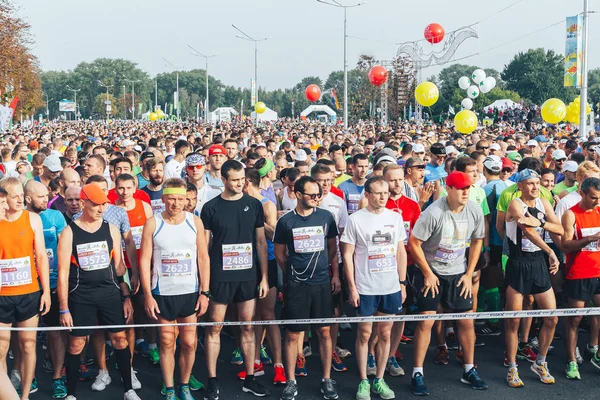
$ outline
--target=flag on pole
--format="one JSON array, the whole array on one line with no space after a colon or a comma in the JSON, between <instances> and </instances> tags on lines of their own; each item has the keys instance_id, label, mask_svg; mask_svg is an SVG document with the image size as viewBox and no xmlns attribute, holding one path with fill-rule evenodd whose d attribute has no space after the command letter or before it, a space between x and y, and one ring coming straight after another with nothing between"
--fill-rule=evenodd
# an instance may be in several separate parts
<instances>
[{"instance_id":1,"label":"flag on pole","mask_svg":"<svg viewBox=\"0 0 600 400\"><path fill-rule=\"evenodd\" d=\"M450 104L448 107L448 114L455 115L455 111L453 107Z\"/></svg>"},{"instance_id":2,"label":"flag on pole","mask_svg":"<svg viewBox=\"0 0 600 400\"><path fill-rule=\"evenodd\" d=\"M200 100L199 105L198 103L199 108L203 110L204 112L204 108L202 100Z\"/></svg>"},{"instance_id":3,"label":"flag on pole","mask_svg":"<svg viewBox=\"0 0 600 400\"><path fill-rule=\"evenodd\" d=\"M171 104L173 103L169 104L169 111L170 109L169 114L172 115L173 113L173 104Z\"/></svg>"},{"instance_id":4,"label":"flag on pole","mask_svg":"<svg viewBox=\"0 0 600 400\"><path fill-rule=\"evenodd\" d=\"M333 103L337 111L338 110L340 109L340 105L338 100L337 91L334 89L332 89L331 92L332 103Z\"/></svg>"}]
</instances>

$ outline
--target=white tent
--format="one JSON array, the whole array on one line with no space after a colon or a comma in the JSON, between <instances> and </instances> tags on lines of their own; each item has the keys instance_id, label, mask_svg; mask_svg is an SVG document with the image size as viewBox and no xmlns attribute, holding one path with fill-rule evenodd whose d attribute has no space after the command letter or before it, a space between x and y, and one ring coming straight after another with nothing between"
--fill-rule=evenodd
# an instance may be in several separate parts
<instances>
[{"instance_id":1,"label":"white tent","mask_svg":"<svg viewBox=\"0 0 600 400\"><path fill-rule=\"evenodd\" d=\"M265 111L261 114L258 114L258 121L265 121L269 122L273 121L277 121L278 117L278 113L271 109L267 107ZM256 118L256 112L254 110L251 114L252 119Z\"/></svg>"},{"instance_id":2,"label":"white tent","mask_svg":"<svg viewBox=\"0 0 600 400\"><path fill-rule=\"evenodd\" d=\"M232 117L238 115L238 112L234 108L230 107L221 107L216 109L212 112L209 112L209 118L210 123L214 123L222 121L226 121L227 122L231 121Z\"/></svg>"},{"instance_id":3,"label":"white tent","mask_svg":"<svg viewBox=\"0 0 600 400\"><path fill-rule=\"evenodd\" d=\"M305 109L300 115L301 117L305 117L314 112L323 112L329 115L330 116L336 116L336 113L329 107L325 105L311 105Z\"/></svg>"},{"instance_id":4,"label":"white tent","mask_svg":"<svg viewBox=\"0 0 600 400\"><path fill-rule=\"evenodd\" d=\"M491 108L492 109L496 108L501 111L508 109L518 108L519 109L523 107L518 103L515 103L515 102L509 99L500 99L502 100L497 100L492 103L484 108L486 110Z\"/></svg>"}]
</instances>

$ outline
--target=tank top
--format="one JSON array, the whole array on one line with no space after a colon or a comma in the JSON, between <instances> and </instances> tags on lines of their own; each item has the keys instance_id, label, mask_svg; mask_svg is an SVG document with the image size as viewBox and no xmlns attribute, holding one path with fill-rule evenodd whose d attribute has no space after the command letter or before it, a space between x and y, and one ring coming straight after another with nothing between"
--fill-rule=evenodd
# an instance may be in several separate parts
<instances>
[{"instance_id":1,"label":"tank top","mask_svg":"<svg viewBox=\"0 0 600 400\"><path fill-rule=\"evenodd\" d=\"M130 223L131 231L136 248L137 255L139 263L141 241L142 235L143 226L146 221L146 216L142 200L135 199L135 207L131 210L127 211L128 218ZM125 261L127 269L132 268L126 254L125 255ZM123 250L125 247L123 244Z\"/></svg>"},{"instance_id":2,"label":"tank top","mask_svg":"<svg viewBox=\"0 0 600 400\"><path fill-rule=\"evenodd\" d=\"M196 237L197 233L193 214L186 212L185 218L180 224L172 225L165 222L161 214L155 214L156 225L153 238L152 294L166 296L189 294L198 291L198 281Z\"/></svg>"},{"instance_id":3,"label":"tank top","mask_svg":"<svg viewBox=\"0 0 600 400\"><path fill-rule=\"evenodd\" d=\"M271 240L267 239L266 240L268 248L268 260L272 260L275 259L274 252L274 244ZM268 201L272 201L266 197L263 197L262 201L261 199L261 203L264 207L264 204Z\"/></svg>"},{"instance_id":4,"label":"tank top","mask_svg":"<svg viewBox=\"0 0 600 400\"><path fill-rule=\"evenodd\" d=\"M288 188L287 186L283 188L282 205L282 209L285 210L292 210L296 208L297 203L297 199L290 199L288 196Z\"/></svg>"},{"instance_id":5,"label":"tank top","mask_svg":"<svg viewBox=\"0 0 600 400\"><path fill-rule=\"evenodd\" d=\"M277 199L274 190L272 186L270 186L266 189L261 189L261 195L263 196L272 202L277 206Z\"/></svg>"},{"instance_id":6,"label":"tank top","mask_svg":"<svg viewBox=\"0 0 600 400\"><path fill-rule=\"evenodd\" d=\"M597 242L591 242L579 251L567 254L567 271L566 280L597 278L600 277L600 247ZM600 208L596 207L593 211L587 212L579 207L578 203L570 209L574 213L575 219L575 225L574 240L579 240L596 233L600 231Z\"/></svg>"},{"instance_id":7,"label":"tank top","mask_svg":"<svg viewBox=\"0 0 600 400\"><path fill-rule=\"evenodd\" d=\"M516 221L506 222L506 235L508 239L510 258L519 259L527 259L544 257L544 252L537 246L530 241L519 227L518 228ZM538 211L538 215L533 215L533 217L540 219L545 216L545 208L540 198L536 198L535 203L535 207ZM539 227L534 230L539 234L541 238L544 238L544 228ZM515 198L521 203L524 212L528 211L528 206L519 198Z\"/></svg>"},{"instance_id":8,"label":"tank top","mask_svg":"<svg viewBox=\"0 0 600 400\"><path fill-rule=\"evenodd\" d=\"M147 193L150 198L150 202L153 214L154 215L161 213L165 210L165 206L162 200L162 189L157 191L152 191L147 186L140 189Z\"/></svg>"},{"instance_id":9,"label":"tank top","mask_svg":"<svg viewBox=\"0 0 600 400\"><path fill-rule=\"evenodd\" d=\"M21 215L16 221L0 221L0 264L2 284L2 289L0 292L0 296L13 296L24 295L36 292L40 290L37 268L34 263L34 255L35 235L31 225L29 211L23 210Z\"/></svg>"},{"instance_id":10,"label":"tank top","mask_svg":"<svg viewBox=\"0 0 600 400\"><path fill-rule=\"evenodd\" d=\"M69 278L69 293L71 299L83 302L98 298L103 295L120 293L120 289L116 279L116 272L114 264L113 241L110 232L110 224L104 220L96 232L89 232L83 229L74 222L69 225L73 232L72 251Z\"/></svg>"}]
</instances>

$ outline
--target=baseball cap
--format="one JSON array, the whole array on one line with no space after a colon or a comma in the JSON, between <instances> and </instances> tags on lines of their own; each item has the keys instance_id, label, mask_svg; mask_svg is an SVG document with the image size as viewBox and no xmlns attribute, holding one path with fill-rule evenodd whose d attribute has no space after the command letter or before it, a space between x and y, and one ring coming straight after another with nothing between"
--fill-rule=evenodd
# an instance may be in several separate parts
<instances>
[{"instance_id":1,"label":"baseball cap","mask_svg":"<svg viewBox=\"0 0 600 400\"><path fill-rule=\"evenodd\" d=\"M380 163L385 161L388 162L395 163L396 161L396 159L388 155L384 155L380 157L379 157L377 161L376 160L376 165Z\"/></svg>"},{"instance_id":2,"label":"baseball cap","mask_svg":"<svg viewBox=\"0 0 600 400\"><path fill-rule=\"evenodd\" d=\"M194 153L187 155L185 162L186 162L186 166L205 165L206 165L206 161L204 157L200 154Z\"/></svg>"},{"instance_id":3,"label":"baseball cap","mask_svg":"<svg viewBox=\"0 0 600 400\"><path fill-rule=\"evenodd\" d=\"M408 159L407 159L404 165L405 168L413 168L411 167L420 168L425 168L426 166L424 161L417 157L412 157Z\"/></svg>"},{"instance_id":4,"label":"baseball cap","mask_svg":"<svg viewBox=\"0 0 600 400\"><path fill-rule=\"evenodd\" d=\"M483 163L486 168L491 171L496 172L500 172L502 168L502 161L500 157L495 155L490 155L485 158Z\"/></svg>"},{"instance_id":5,"label":"baseball cap","mask_svg":"<svg viewBox=\"0 0 600 400\"><path fill-rule=\"evenodd\" d=\"M471 181L469 177L466 173L458 171L453 171L455 172L450 173L446 179L446 187L452 187L458 189L463 189L471 186Z\"/></svg>"},{"instance_id":6,"label":"baseball cap","mask_svg":"<svg viewBox=\"0 0 600 400\"><path fill-rule=\"evenodd\" d=\"M425 151L425 149L423 145L418 143L413 145L413 153L424 153Z\"/></svg>"},{"instance_id":7,"label":"baseball cap","mask_svg":"<svg viewBox=\"0 0 600 400\"><path fill-rule=\"evenodd\" d=\"M512 161L514 162L515 161L520 162L522 159L522 157L518 152L514 151L509 153L508 153L507 157Z\"/></svg>"},{"instance_id":8,"label":"baseball cap","mask_svg":"<svg viewBox=\"0 0 600 400\"><path fill-rule=\"evenodd\" d=\"M379 141L374 144L374 148L378 148L383 147L385 146L385 142Z\"/></svg>"},{"instance_id":9,"label":"baseball cap","mask_svg":"<svg viewBox=\"0 0 600 400\"><path fill-rule=\"evenodd\" d=\"M122 141L122 146L124 147L136 145L134 144L136 143L128 139L126 139Z\"/></svg>"},{"instance_id":10,"label":"baseball cap","mask_svg":"<svg viewBox=\"0 0 600 400\"><path fill-rule=\"evenodd\" d=\"M98 205L108 203L109 201L106 195L102 189L98 185L91 183L82 187L80 196L82 200L89 200L94 203Z\"/></svg>"},{"instance_id":11,"label":"baseball cap","mask_svg":"<svg viewBox=\"0 0 600 400\"><path fill-rule=\"evenodd\" d=\"M145 161L147 159L155 157L154 153L150 152L145 152L141 154L140 161Z\"/></svg>"},{"instance_id":12,"label":"baseball cap","mask_svg":"<svg viewBox=\"0 0 600 400\"><path fill-rule=\"evenodd\" d=\"M513 161L506 157L504 157L500 160L502 160L502 169L509 168L511 169L515 167L514 166Z\"/></svg>"},{"instance_id":13,"label":"baseball cap","mask_svg":"<svg viewBox=\"0 0 600 400\"><path fill-rule=\"evenodd\" d=\"M295 161L305 161L309 158L308 157L306 153L303 149L300 149L296 151L295 156Z\"/></svg>"},{"instance_id":14,"label":"baseball cap","mask_svg":"<svg viewBox=\"0 0 600 400\"><path fill-rule=\"evenodd\" d=\"M446 154L458 153L458 151L455 147L451 145L452 146L446 146L445 149Z\"/></svg>"},{"instance_id":15,"label":"baseball cap","mask_svg":"<svg viewBox=\"0 0 600 400\"><path fill-rule=\"evenodd\" d=\"M489 149L491 150L495 150L499 151L501 150L501 146L497 143L493 143L491 144Z\"/></svg>"},{"instance_id":16,"label":"baseball cap","mask_svg":"<svg viewBox=\"0 0 600 400\"><path fill-rule=\"evenodd\" d=\"M134 148L135 151L139 152L143 151L142 147L139 145L135 145Z\"/></svg>"},{"instance_id":17,"label":"baseball cap","mask_svg":"<svg viewBox=\"0 0 600 400\"><path fill-rule=\"evenodd\" d=\"M521 182L526 180L535 178L539 178L539 174L535 171L530 169L525 169L521 171L520 171L517 176L517 182Z\"/></svg>"},{"instance_id":18,"label":"baseball cap","mask_svg":"<svg viewBox=\"0 0 600 400\"><path fill-rule=\"evenodd\" d=\"M46 157L43 163L43 166L47 168L52 172L59 172L63 170L59 156L51 155L47 157Z\"/></svg>"},{"instance_id":19,"label":"baseball cap","mask_svg":"<svg viewBox=\"0 0 600 400\"><path fill-rule=\"evenodd\" d=\"M578 164L574 161L570 160L564 163L562 170L562 172L576 172L578 168Z\"/></svg>"},{"instance_id":20,"label":"baseball cap","mask_svg":"<svg viewBox=\"0 0 600 400\"><path fill-rule=\"evenodd\" d=\"M434 143L431 147L431 153L435 155L446 155L446 151L445 146L440 143Z\"/></svg>"},{"instance_id":21,"label":"baseball cap","mask_svg":"<svg viewBox=\"0 0 600 400\"><path fill-rule=\"evenodd\" d=\"M220 144L214 144L216 145L212 145L209 150L209 156L212 155L220 154L225 155L226 153L225 147Z\"/></svg>"},{"instance_id":22,"label":"baseball cap","mask_svg":"<svg viewBox=\"0 0 600 400\"><path fill-rule=\"evenodd\" d=\"M568 140L566 139L562 139L558 142L561 144L566 144Z\"/></svg>"},{"instance_id":23,"label":"baseball cap","mask_svg":"<svg viewBox=\"0 0 600 400\"><path fill-rule=\"evenodd\" d=\"M527 142L527 146L538 146L538 142L535 140L530 140Z\"/></svg>"},{"instance_id":24,"label":"baseball cap","mask_svg":"<svg viewBox=\"0 0 600 400\"><path fill-rule=\"evenodd\" d=\"M566 153L563 151L565 150L558 149L552 152L552 159L555 160L567 159Z\"/></svg>"},{"instance_id":25,"label":"baseball cap","mask_svg":"<svg viewBox=\"0 0 600 400\"><path fill-rule=\"evenodd\" d=\"M549 141L549 140L546 136L542 135L537 135L534 140L538 142L545 143Z\"/></svg>"}]
</instances>

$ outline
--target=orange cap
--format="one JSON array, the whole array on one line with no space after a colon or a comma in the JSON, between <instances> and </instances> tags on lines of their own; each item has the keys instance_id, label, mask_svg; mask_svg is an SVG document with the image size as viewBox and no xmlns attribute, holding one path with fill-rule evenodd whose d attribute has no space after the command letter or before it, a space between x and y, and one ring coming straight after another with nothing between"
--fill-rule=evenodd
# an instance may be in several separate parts
<instances>
[{"instance_id":1,"label":"orange cap","mask_svg":"<svg viewBox=\"0 0 600 400\"><path fill-rule=\"evenodd\" d=\"M98 185L92 183L86 185L82 187L80 196L82 200L89 200L94 203L98 205L104 204L109 202L109 200L104 192Z\"/></svg>"}]
</instances>

